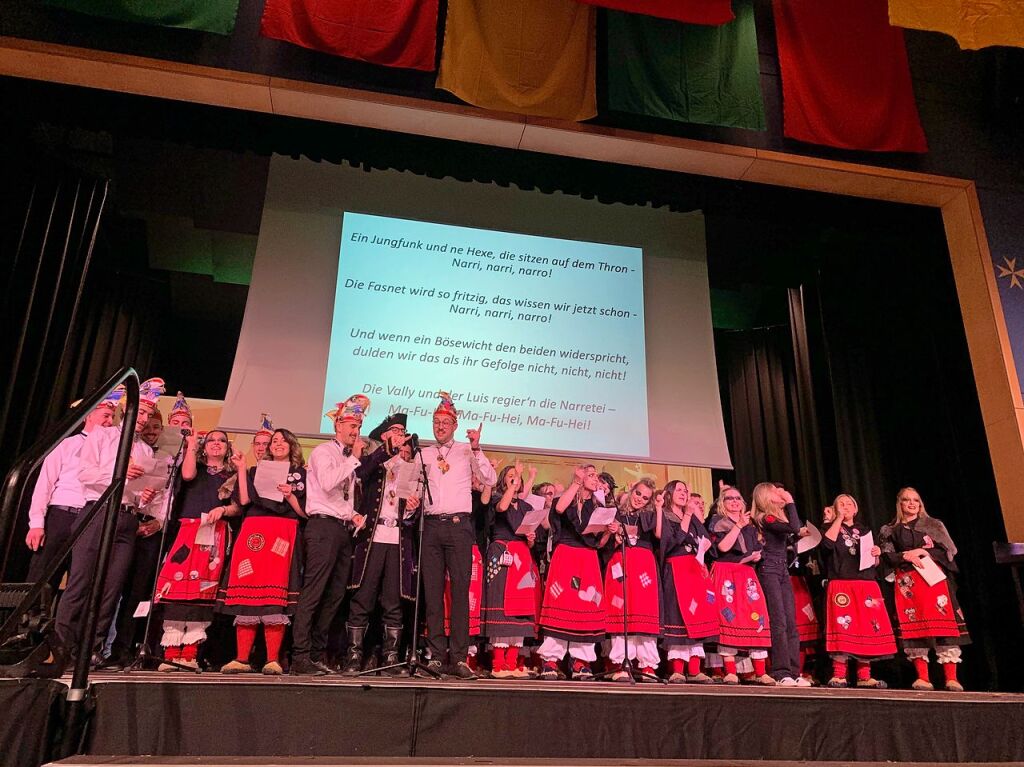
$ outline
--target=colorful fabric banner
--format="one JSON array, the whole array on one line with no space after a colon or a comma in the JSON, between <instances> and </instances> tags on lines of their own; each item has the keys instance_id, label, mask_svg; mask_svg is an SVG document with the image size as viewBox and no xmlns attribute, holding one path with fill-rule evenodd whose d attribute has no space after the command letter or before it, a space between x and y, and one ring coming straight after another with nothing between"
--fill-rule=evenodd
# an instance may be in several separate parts
<instances>
[{"instance_id":1,"label":"colorful fabric banner","mask_svg":"<svg viewBox=\"0 0 1024 767\"><path fill-rule=\"evenodd\" d=\"M577 0L580 2L620 11L672 20L685 23L708 25L720 25L731 21L734 17L732 9L732 0Z\"/></svg>"},{"instance_id":2,"label":"colorful fabric banner","mask_svg":"<svg viewBox=\"0 0 1024 767\"><path fill-rule=\"evenodd\" d=\"M912 29L941 32L952 36L962 49L975 50L990 46L1024 46L1024 4L1019 0L889 0L889 18L892 25Z\"/></svg>"},{"instance_id":3,"label":"colorful fabric banner","mask_svg":"<svg viewBox=\"0 0 1024 767\"><path fill-rule=\"evenodd\" d=\"M595 57L596 53L595 8L570 0L449 0L445 33L437 87L447 90L470 104L487 109L571 120L586 120L596 115Z\"/></svg>"},{"instance_id":4,"label":"colorful fabric banner","mask_svg":"<svg viewBox=\"0 0 1024 767\"><path fill-rule=\"evenodd\" d=\"M235 25L239 0L45 0L47 5L73 11L115 20L190 29L226 35L231 34Z\"/></svg>"},{"instance_id":5,"label":"colorful fabric banner","mask_svg":"<svg viewBox=\"0 0 1024 767\"><path fill-rule=\"evenodd\" d=\"M608 106L612 110L658 117L685 122L764 130L765 120L759 80L759 62L752 0L737 0L735 21L719 26L700 26L611 11L607 15L607 47Z\"/></svg>"},{"instance_id":6,"label":"colorful fabric banner","mask_svg":"<svg viewBox=\"0 0 1024 767\"><path fill-rule=\"evenodd\" d=\"M438 0L281 0L266 0L261 27L264 36L289 42L309 49L384 66L434 71L437 28Z\"/></svg>"},{"instance_id":7,"label":"colorful fabric banner","mask_svg":"<svg viewBox=\"0 0 1024 767\"><path fill-rule=\"evenodd\" d=\"M889 26L886 0L773 0L783 92L784 133L787 137L811 143L849 149L875 151L927 152L927 146L915 103L902 30Z\"/></svg>"}]
</instances>

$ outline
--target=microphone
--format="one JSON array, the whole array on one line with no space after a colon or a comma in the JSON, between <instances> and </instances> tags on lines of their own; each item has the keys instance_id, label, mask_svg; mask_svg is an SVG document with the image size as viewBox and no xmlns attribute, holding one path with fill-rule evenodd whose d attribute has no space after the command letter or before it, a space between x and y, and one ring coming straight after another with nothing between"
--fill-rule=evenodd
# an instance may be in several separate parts
<instances>
[{"instance_id":1,"label":"microphone","mask_svg":"<svg viewBox=\"0 0 1024 767\"><path fill-rule=\"evenodd\" d=\"M181 427L180 430L183 437L187 437L191 436L193 432L192 429L185 427Z\"/></svg>"},{"instance_id":2,"label":"microphone","mask_svg":"<svg viewBox=\"0 0 1024 767\"><path fill-rule=\"evenodd\" d=\"M418 434L413 433L409 435L409 443L414 456L420 449L418 439Z\"/></svg>"}]
</instances>

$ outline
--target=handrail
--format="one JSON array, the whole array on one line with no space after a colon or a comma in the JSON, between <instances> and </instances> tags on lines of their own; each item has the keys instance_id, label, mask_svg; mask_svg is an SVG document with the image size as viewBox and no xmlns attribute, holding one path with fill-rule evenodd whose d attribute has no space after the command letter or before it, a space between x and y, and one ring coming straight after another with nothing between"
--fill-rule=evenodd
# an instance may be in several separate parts
<instances>
[{"instance_id":1,"label":"handrail","mask_svg":"<svg viewBox=\"0 0 1024 767\"><path fill-rule=\"evenodd\" d=\"M130 379L134 381L134 397L128 396L126 406L135 403L130 419L126 411L125 422L132 423L137 415L139 378L133 367L125 366L83 400L79 406L70 410L53 428L31 446L13 466L6 476L0 498L0 544L3 554L0 576L6 573L12 541L11 535L16 523L18 511L27 488L27 480L42 463L46 456L63 440L79 430L84 417L99 405L116 387ZM133 387L129 384L129 394Z\"/></svg>"}]
</instances>

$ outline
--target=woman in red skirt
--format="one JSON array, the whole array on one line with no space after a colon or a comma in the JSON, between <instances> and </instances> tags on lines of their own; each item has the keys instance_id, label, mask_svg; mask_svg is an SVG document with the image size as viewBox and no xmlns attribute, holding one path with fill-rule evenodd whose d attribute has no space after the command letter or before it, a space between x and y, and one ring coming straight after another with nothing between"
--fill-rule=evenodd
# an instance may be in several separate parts
<instances>
[{"instance_id":1,"label":"woman in red skirt","mask_svg":"<svg viewBox=\"0 0 1024 767\"><path fill-rule=\"evenodd\" d=\"M661 495L664 499L662 507L658 508L655 535L660 539L663 616L662 642L666 650L671 672L669 683L711 683L711 678L701 670L701 660L705 657L704 642L717 642L719 627L715 593L706 563L714 553L709 534L703 523L701 505L692 499L686 481L674 480L667 484Z\"/></svg>"},{"instance_id":2,"label":"woman in red skirt","mask_svg":"<svg viewBox=\"0 0 1024 767\"><path fill-rule=\"evenodd\" d=\"M240 475L235 498L246 513L232 554L227 583L218 599L223 613L234 615L237 638L237 657L220 669L225 674L252 672L249 659L259 624L263 625L268 659L262 670L264 674L279 675L284 672L280 663L280 649L290 614L294 612L299 592L301 555L295 550L300 540L299 523L305 516L304 510L306 479L302 449L294 434L284 429L276 429L272 436L266 460L290 463L286 482L277 486L284 499L277 501L260 496L255 487L256 466L245 472L245 457L238 452L232 457Z\"/></svg>"},{"instance_id":3,"label":"woman in red skirt","mask_svg":"<svg viewBox=\"0 0 1024 767\"><path fill-rule=\"evenodd\" d=\"M497 499L493 504L493 532L485 556L486 582L483 611L483 632L492 646L492 676L496 678L527 677L527 672L519 669L518 656L524 640L535 636L536 605L535 593L539 575L530 551L535 535L521 536L516 532L530 509L526 501L518 497L522 479L521 466L506 466L499 475L493 492Z\"/></svg>"},{"instance_id":4,"label":"woman in red skirt","mask_svg":"<svg viewBox=\"0 0 1024 767\"><path fill-rule=\"evenodd\" d=\"M200 443L195 431L187 438L181 466L181 486L178 496L177 531L158 575L154 607L162 610L163 632L161 640L165 659L176 664L162 663L158 670L166 672L175 671L181 666L198 669L197 646L207 638L206 631L212 621L218 588L229 547L230 531L222 517L238 514L238 506L231 503L230 492L222 489L235 470L228 460L230 445L225 431L213 430Z\"/></svg>"},{"instance_id":5,"label":"woman in red skirt","mask_svg":"<svg viewBox=\"0 0 1024 767\"><path fill-rule=\"evenodd\" d=\"M905 487L898 492L896 518L880 530L880 547L882 554L895 570L895 600L902 647L907 656L914 664L918 677L912 685L914 689L931 690L933 686L929 678L928 661L929 650L934 650L938 661L944 672L946 691L964 691L957 677L957 666L961 661L961 646L971 643L964 617L956 597L956 586L952 575L958 571L955 563L956 547L942 522L929 516L916 489ZM927 561L933 562L946 577L931 586L921 573Z\"/></svg>"},{"instance_id":6,"label":"woman in red skirt","mask_svg":"<svg viewBox=\"0 0 1024 767\"><path fill-rule=\"evenodd\" d=\"M719 622L719 638L718 653L722 655L725 671L724 684L739 684L735 659L739 651L747 651L753 664L755 683L771 686L776 681L766 673L767 650L771 645L771 634L767 607L762 588L752 565L761 559L763 547L741 494L735 487L724 485L716 502L708 526L718 553L712 572Z\"/></svg>"},{"instance_id":7,"label":"woman in red skirt","mask_svg":"<svg viewBox=\"0 0 1024 767\"><path fill-rule=\"evenodd\" d=\"M660 658L657 644L661 631L660 601L658 569L654 554L654 547L657 518L655 503L656 487L650 479L642 478L620 497L616 518L620 526L614 537L615 548L605 571L604 589L607 620L606 630L610 639L609 658L612 665L612 681L629 681L629 673L624 667L626 657L635 662L643 676L641 681L654 681ZM659 512L664 498L658 495Z\"/></svg>"},{"instance_id":8,"label":"woman in red skirt","mask_svg":"<svg viewBox=\"0 0 1024 767\"><path fill-rule=\"evenodd\" d=\"M828 581L826 597L826 649L832 658L833 674L827 686L844 688L848 685L848 658L856 659L856 686L864 688L884 688L886 684L871 677L870 662L895 656L896 645L891 623L877 582L875 565L861 570L861 538L871 532L870 528L854 520L859 510L856 500L848 494L840 494L825 512L826 529L821 542ZM873 545L869 553L876 565L881 552L879 547Z\"/></svg>"},{"instance_id":9,"label":"woman in red skirt","mask_svg":"<svg viewBox=\"0 0 1024 767\"><path fill-rule=\"evenodd\" d=\"M598 474L593 464L577 467L572 483L555 502L550 534L555 546L547 576L540 622L544 639L537 653L544 662L541 679L565 678L558 665L567 653L572 658L571 672L574 679L587 680L594 678L590 664L596 660L595 643L604 639L606 632L606 615L602 579L597 550L605 546L610 536L618 531L618 522L613 520L602 532L584 533L597 506L593 493L598 488Z\"/></svg>"}]
</instances>

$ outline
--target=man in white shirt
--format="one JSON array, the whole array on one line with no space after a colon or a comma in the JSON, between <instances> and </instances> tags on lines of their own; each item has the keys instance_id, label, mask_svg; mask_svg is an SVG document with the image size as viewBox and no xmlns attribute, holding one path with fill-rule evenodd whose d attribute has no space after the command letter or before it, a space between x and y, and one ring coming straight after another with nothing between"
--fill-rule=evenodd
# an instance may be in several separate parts
<instances>
[{"instance_id":1,"label":"man in white shirt","mask_svg":"<svg viewBox=\"0 0 1024 767\"><path fill-rule=\"evenodd\" d=\"M453 675L462 679L472 679L476 676L466 663L469 641L469 590L472 567L472 550L476 539L472 515L472 481L475 476L483 485L494 485L497 478L493 467L480 448L480 428L467 430L468 443L454 441L458 420L458 413L448 392L440 392L441 402L433 414L433 430L436 444L422 449L419 457L426 467L429 492L423 500L425 518L421 558L425 611L431 655L430 667L440 673L447 655ZM444 635L444 594L446 573L451 582L450 638Z\"/></svg>"},{"instance_id":2,"label":"man in white shirt","mask_svg":"<svg viewBox=\"0 0 1024 767\"><path fill-rule=\"evenodd\" d=\"M334 422L335 438L312 450L307 466L306 509L307 520L303 534L305 564L302 585L293 622L293 655L290 673L296 675L323 675L333 671L323 663L330 626L346 595L351 567L353 529L363 526L364 518L355 512L360 476L358 472L365 444L358 434L371 401L363 395L354 395L325 414Z\"/></svg>"},{"instance_id":3,"label":"man in white shirt","mask_svg":"<svg viewBox=\"0 0 1024 767\"><path fill-rule=\"evenodd\" d=\"M85 416L82 431L66 438L44 458L34 489L29 510L29 528L25 543L33 553L27 577L28 582L39 581L51 564L53 555L64 545L74 530L85 503L84 492L78 476L80 451L88 433L97 428L107 428L113 426L113 418L123 392L119 389ZM67 565L50 578L51 587L55 595Z\"/></svg>"},{"instance_id":4,"label":"man in white shirt","mask_svg":"<svg viewBox=\"0 0 1024 767\"><path fill-rule=\"evenodd\" d=\"M106 640L132 558L139 527L138 510L150 503L162 487L154 484L136 493L124 492L120 499L114 544L110 557L95 633L93 663L98 666L103 660L98 651ZM56 618L56 631L59 638L73 654L79 645L93 579L98 566L104 516L101 511L94 517L74 547L67 589L58 607ZM126 424L118 427L95 429L88 434L79 454L79 476L87 509L91 507L111 482L121 433ZM136 479L147 474L143 465L152 462L153 449L138 438L156 407L156 402L165 389L162 379L153 378L140 385L140 406L134 429L132 460L127 472L128 480Z\"/></svg>"}]
</instances>

